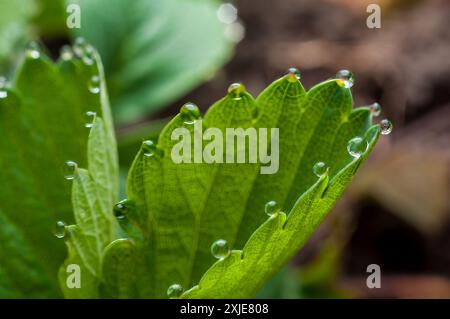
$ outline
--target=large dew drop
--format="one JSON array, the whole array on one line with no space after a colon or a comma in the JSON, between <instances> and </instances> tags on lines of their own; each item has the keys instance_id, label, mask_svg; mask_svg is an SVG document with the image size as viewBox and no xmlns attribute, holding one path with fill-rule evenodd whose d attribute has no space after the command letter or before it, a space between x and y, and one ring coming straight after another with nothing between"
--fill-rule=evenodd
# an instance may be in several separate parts
<instances>
[{"instance_id":1,"label":"large dew drop","mask_svg":"<svg viewBox=\"0 0 450 319\"><path fill-rule=\"evenodd\" d=\"M167 290L167 296L170 298L178 298L182 295L183 291L183 289L181 285L177 284L174 284L170 286L169 287Z\"/></svg>"},{"instance_id":2,"label":"large dew drop","mask_svg":"<svg viewBox=\"0 0 450 319\"><path fill-rule=\"evenodd\" d=\"M222 259L226 257L230 254L230 251L228 243L226 240L221 239L214 242L211 247L211 252L214 257L218 259Z\"/></svg>"},{"instance_id":3,"label":"large dew drop","mask_svg":"<svg viewBox=\"0 0 450 319\"><path fill-rule=\"evenodd\" d=\"M296 68L294 67L292 67L288 69L288 79L293 79L300 80L301 76L301 72Z\"/></svg>"},{"instance_id":4,"label":"large dew drop","mask_svg":"<svg viewBox=\"0 0 450 319\"><path fill-rule=\"evenodd\" d=\"M367 140L361 137L355 137L348 142L347 147L348 153L352 156L356 158L358 158L366 151L368 147L368 143Z\"/></svg>"},{"instance_id":5,"label":"large dew drop","mask_svg":"<svg viewBox=\"0 0 450 319\"><path fill-rule=\"evenodd\" d=\"M184 123L189 125L194 123L194 122L200 118L200 111L197 105L194 104L189 102L183 105L180 110L181 118L183 119Z\"/></svg>"},{"instance_id":6,"label":"large dew drop","mask_svg":"<svg viewBox=\"0 0 450 319\"><path fill-rule=\"evenodd\" d=\"M318 177L320 177L327 173L328 168L324 162L317 162L313 167L313 173Z\"/></svg>"},{"instance_id":7,"label":"large dew drop","mask_svg":"<svg viewBox=\"0 0 450 319\"><path fill-rule=\"evenodd\" d=\"M243 84L239 83L232 83L228 88L228 95L234 99L241 99L242 97L242 95L246 90Z\"/></svg>"},{"instance_id":8,"label":"large dew drop","mask_svg":"<svg viewBox=\"0 0 450 319\"><path fill-rule=\"evenodd\" d=\"M65 222L60 220L61 221L57 221L55 224L53 232L54 236L58 238L64 238L66 234L66 226Z\"/></svg>"},{"instance_id":9,"label":"large dew drop","mask_svg":"<svg viewBox=\"0 0 450 319\"><path fill-rule=\"evenodd\" d=\"M352 72L348 70L340 70L336 75L337 83L341 86L347 88L351 88L354 84L355 80L354 76Z\"/></svg>"}]
</instances>

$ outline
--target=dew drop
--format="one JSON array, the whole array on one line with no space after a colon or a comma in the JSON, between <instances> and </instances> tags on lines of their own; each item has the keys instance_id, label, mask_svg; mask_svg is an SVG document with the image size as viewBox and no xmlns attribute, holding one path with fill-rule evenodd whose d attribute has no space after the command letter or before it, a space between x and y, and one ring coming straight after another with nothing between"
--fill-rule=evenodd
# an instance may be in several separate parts
<instances>
[{"instance_id":1,"label":"dew drop","mask_svg":"<svg viewBox=\"0 0 450 319\"><path fill-rule=\"evenodd\" d=\"M226 240L221 239L214 242L211 247L211 252L214 257L218 259L222 259L226 257L230 254L230 251L228 243Z\"/></svg>"},{"instance_id":2,"label":"dew drop","mask_svg":"<svg viewBox=\"0 0 450 319\"><path fill-rule=\"evenodd\" d=\"M27 57L32 59L36 59L40 58L41 53L40 52L40 45L35 41L30 41L27 46L26 55Z\"/></svg>"},{"instance_id":3,"label":"dew drop","mask_svg":"<svg viewBox=\"0 0 450 319\"><path fill-rule=\"evenodd\" d=\"M114 205L113 210L114 216L118 219L120 220L125 219L128 212L131 206L133 205L131 200L125 199L121 201Z\"/></svg>"},{"instance_id":4,"label":"dew drop","mask_svg":"<svg viewBox=\"0 0 450 319\"><path fill-rule=\"evenodd\" d=\"M74 54L72 49L69 45L65 45L61 48L60 55L62 60L67 61L71 60L73 58L73 54Z\"/></svg>"},{"instance_id":5,"label":"dew drop","mask_svg":"<svg viewBox=\"0 0 450 319\"><path fill-rule=\"evenodd\" d=\"M243 94L246 90L243 84L239 83L232 83L228 88L228 95L235 99L241 99L242 97L242 92Z\"/></svg>"},{"instance_id":6,"label":"dew drop","mask_svg":"<svg viewBox=\"0 0 450 319\"><path fill-rule=\"evenodd\" d=\"M272 216L280 212L281 210L277 202L272 200L272 201L267 202L265 205L265 212L268 216Z\"/></svg>"},{"instance_id":7,"label":"dew drop","mask_svg":"<svg viewBox=\"0 0 450 319\"><path fill-rule=\"evenodd\" d=\"M230 41L234 43L238 43L243 40L245 36L246 30L243 24L238 20L233 23L226 25L224 32L226 38Z\"/></svg>"},{"instance_id":8,"label":"dew drop","mask_svg":"<svg viewBox=\"0 0 450 319\"><path fill-rule=\"evenodd\" d=\"M157 155L161 152L158 148L154 141L150 140L146 140L142 142L142 148L144 156L149 157L153 157L151 156Z\"/></svg>"},{"instance_id":9,"label":"dew drop","mask_svg":"<svg viewBox=\"0 0 450 319\"><path fill-rule=\"evenodd\" d=\"M181 285L177 284L174 284L170 286L169 287L167 290L167 296L170 298L178 298L182 295L183 291L183 289Z\"/></svg>"},{"instance_id":10,"label":"dew drop","mask_svg":"<svg viewBox=\"0 0 450 319\"><path fill-rule=\"evenodd\" d=\"M95 116L96 118L96 113L91 111L89 111L85 113L86 119L85 127L90 129L91 128L94 126Z\"/></svg>"},{"instance_id":11,"label":"dew drop","mask_svg":"<svg viewBox=\"0 0 450 319\"><path fill-rule=\"evenodd\" d=\"M86 40L84 38L80 37L78 37L77 39L76 37L73 47L73 51L76 57L81 58L83 57L84 53L84 49L86 44Z\"/></svg>"},{"instance_id":12,"label":"dew drop","mask_svg":"<svg viewBox=\"0 0 450 319\"><path fill-rule=\"evenodd\" d=\"M372 104L369 107L369 108L373 116L376 117L380 115L381 111L381 105L378 103L376 102Z\"/></svg>"},{"instance_id":13,"label":"dew drop","mask_svg":"<svg viewBox=\"0 0 450 319\"><path fill-rule=\"evenodd\" d=\"M317 162L313 167L313 173L318 177L320 177L327 173L328 168L324 162Z\"/></svg>"},{"instance_id":14,"label":"dew drop","mask_svg":"<svg viewBox=\"0 0 450 319\"><path fill-rule=\"evenodd\" d=\"M185 104L181 107L180 112L182 118L185 124L192 124L197 120L200 118L200 111L198 107L194 104L190 102Z\"/></svg>"},{"instance_id":15,"label":"dew drop","mask_svg":"<svg viewBox=\"0 0 450 319\"><path fill-rule=\"evenodd\" d=\"M90 45L85 45L83 54L82 59L82 60L85 65L93 65L95 61L94 50L94 48Z\"/></svg>"},{"instance_id":16,"label":"dew drop","mask_svg":"<svg viewBox=\"0 0 450 319\"><path fill-rule=\"evenodd\" d=\"M236 7L233 4L229 3L224 3L219 6L219 7L217 11L217 16L220 22L221 22L225 24L229 24L233 23L237 20L238 16L238 11Z\"/></svg>"},{"instance_id":17,"label":"dew drop","mask_svg":"<svg viewBox=\"0 0 450 319\"><path fill-rule=\"evenodd\" d=\"M293 79L300 80L301 76L301 72L296 68L294 67L292 67L288 69L288 73L289 79Z\"/></svg>"},{"instance_id":18,"label":"dew drop","mask_svg":"<svg viewBox=\"0 0 450 319\"><path fill-rule=\"evenodd\" d=\"M37 50L32 49L28 49L27 52L27 57L31 58L32 59L39 59L40 57L40 52Z\"/></svg>"},{"instance_id":19,"label":"dew drop","mask_svg":"<svg viewBox=\"0 0 450 319\"><path fill-rule=\"evenodd\" d=\"M55 237L60 238L60 239L65 237L66 233L66 226L65 222L60 220L56 222L54 228L53 233Z\"/></svg>"},{"instance_id":20,"label":"dew drop","mask_svg":"<svg viewBox=\"0 0 450 319\"><path fill-rule=\"evenodd\" d=\"M77 168L77 163L73 161L66 161L65 164L65 174L64 176L66 180L73 180L75 177L76 172Z\"/></svg>"},{"instance_id":21,"label":"dew drop","mask_svg":"<svg viewBox=\"0 0 450 319\"><path fill-rule=\"evenodd\" d=\"M96 75L95 75L91 77L88 85L89 91L94 94L98 94L100 91L100 77Z\"/></svg>"},{"instance_id":22,"label":"dew drop","mask_svg":"<svg viewBox=\"0 0 450 319\"><path fill-rule=\"evenodd\" d=\"M355 137L348 142L347 147L348 153L352 156L356 158L358 158L367 150L368 146L368 142L363 138L359 137Z\"/></svg>"},{"instance_id":23,"label":"dew drop","mask_svg":"<svg viewBox=\"0 0 450 319\"><path fill-rule=\"evenodd\" d=\"M7 98L8 94L7 90L5 89L7 81L5 77L1 76L0 77L0 99L3 99Z\"/></svg>"},{"instance_id":24,"label":"dew drop","mask_svg":"<svg viewBox=\"0 0 450 319\"><path fill-rule=\"evenodd\" d=\"M336 75L337 83L341 86L346 88L350 88L353 87L355 80L354 76L352 72L348 70L340 70Z\"/></svg>"},{"instance_id":25,"label":"dew drop","mask_svg":"<svg viewBox=\"0 0 450 319\"><path fill-rule=\"evenodd\" d=\"M381 134L383 135L387 135L391 133L393 129L393 125L391 121L387 119L382 119L384 120L380 121Z\"/></svg>"}]
</instances>

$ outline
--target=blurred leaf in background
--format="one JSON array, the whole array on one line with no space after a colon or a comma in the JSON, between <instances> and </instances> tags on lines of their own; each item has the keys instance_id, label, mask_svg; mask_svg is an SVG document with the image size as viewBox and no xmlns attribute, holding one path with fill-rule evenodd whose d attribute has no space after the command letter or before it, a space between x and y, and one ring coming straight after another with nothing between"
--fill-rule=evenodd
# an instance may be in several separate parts
<instances>
[{"instance_id":1,"label":"blurred leaf in background","mask_svg":"<svg viewBox=\"0 0 450 319\"><path fill-rule=\"evenodd\" d=\"M104 62L107 80L116 121L123 122L135 121L142 116L155 111L172 102L212 76L231 55L232 43L225 34L225 24L219 21L216 12L219 7L219 2L212 0L167 0L163 1L143 0L130 1L126 0L71 0L67 2L79 4L81 8L81 29L72 29L74 36L82 36L97 47Z\"/></svg>"},{"instance_id":2,"label":"blurred leaf in background","mask_svg":"<svg viewBox=\"0 0 450 319\"><path fill-rule=\"evenodd\" d=\"M38 32L41 36L46 38L65 37L68 35L68 30L66 27L66 17L65 0L34 0L36 4L37 8L37 13L32 21L32 22L36 27Z\"/></svg>"},{"instance_id":3,"label":"blurred leaf in background","mask_svg":"<svg viewBox=\"0 0 450 319\"><path fill-rule=\"evenodd\" d=\"M17 55L12 51L24 46L25 42L40 37L47 43L69 42L68 37L84 37L98 49L105 65L106 75L116 122L122 123L139 120L142 116L150 114L173 102L212 76L231 56L234 43L239 40L234 33L237 29L230 26L240 25L231 21L221 22L216 14L221 2L214 0L167 0L163 1L147 0L10 0L0 0L0 72L4 73L12 67ZM81 7L81 29L68 29L66 25L67 14L66 6L73 3Z\"/></svg>"},{"instance_id":4,"label":"blurred leaf in background","mask_svg":"<svg viewBox=\"0 0 450 319\"><path fill-rule=\"evenodd\" d=\"M13 52L24 44L30 33L30 29L28 23L30 18L35 14L36 10L35 2L32 0L0 0L0 72L4 73L8 71L11 64L15 61Z\"/></svg>"}]
</instances>

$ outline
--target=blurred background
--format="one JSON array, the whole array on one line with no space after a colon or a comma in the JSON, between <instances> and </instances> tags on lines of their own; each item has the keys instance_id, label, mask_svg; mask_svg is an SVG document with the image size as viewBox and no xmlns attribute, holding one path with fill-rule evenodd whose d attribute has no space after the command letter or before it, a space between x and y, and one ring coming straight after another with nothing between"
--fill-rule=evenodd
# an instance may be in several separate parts
<instances>
[{"instance_id":1,"label":"blurred background","mask_svg":"<svg viewBox=\"0 0 450 319\"><path fill-rule=\"evenodd\" d=\"M394 133L381 139L369 160L317 233L291 264L281 271L260 293L261 298L338 297L383 298L450 298L450 2L446 0L252 0L228 2L209 0L134 0L130 10L128 1L116 0L14 0L0 0L0 73L8 75L14 71L16 60L12 52L32 40L41 42L56 59L62 47L81 36L98 48L103 59L116 126L123 180L143 138L156 137L169 118L177 113L182 104L192 100L204 111L215 101L224 96L229 83L242 82L255 97L270 83L294 66L302 71L302 82L307 89L319 82L332 77L339 69L349 69L357 76L353 90L355 107L379 102L382 106L381 118L390 118L395 124ZM369 29L366 25L367 5L375 3L381 6L381 29ZM81 28L67 29L67 3L79 3L81 10ZM381 289L368 289L366 285L368 264L381 265Z\"/></svg>"}]
</instances>

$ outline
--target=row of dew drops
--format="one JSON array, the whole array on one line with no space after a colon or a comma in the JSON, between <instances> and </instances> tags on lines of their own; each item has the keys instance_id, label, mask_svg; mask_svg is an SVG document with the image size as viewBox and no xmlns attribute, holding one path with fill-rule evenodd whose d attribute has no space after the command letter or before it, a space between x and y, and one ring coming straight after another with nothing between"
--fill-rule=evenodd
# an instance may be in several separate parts
<instances>
[{"instance_id":1,"label":"row of dew drops","mask_svg":"<svg viewBox=\"0 0 450 319\"><path fill-rule=\"evenodd\" d=\"M368 143L365 138L357 136L351 139L347 145L347 150L350 155L355 158L359 158L368 149ZM180 113L186 124L193 124L200 116L199 108L194 103L187 103L181 107ZM231 251L226 240L221 239L214 242L211 246L211 252L214 257L220 260L225 258L230 255ZM354 83L354 76L350 71L342 70L337 73L336 77L339 85L350 89ZM128 208L129 200L123 200L114 206L113 212L117 219L125 219ZM142 148L145 156L153 156L157 151L157 146L152 140L143 141ZM275 201L269 201L265 206L265 213L271 217L276 215L282 211ZM319 178L328 173L329 167L323 162L317 162L313 167L313 173ZM67 173L64 177L68 180L72 180L76 177L77 163L73 161L67 161L66 164ZM167 294L169 298L177 298L181 296L184 290L180 284L173 284L167 290ZM64 238L66 234L66 226L65 222L60 220L55 223L54 234L57 238ZM245 89L240 83L232 83L228 89L228 94L238 97ZM392 131L393 125L389 120L385 119L380 122L380 134L387 135ZM381 112L381 106L377 103L373 103L369 108L373 116L379 116ZM89 120L85 125L88 129L93 127L93 120L96 116L95 112L87 112L86 115ZM301 75L296 68L290 68L287 73L299 80ZM0 85L3 83L0 79Z\"/></svg>"},{"instance_id":2,"label":"row of dew drops","mask_svg":"<svg viewBox=\"0 0 450 319\"><path fill-rule=\"evenodd\" d=\"M229 256L232 252L229 245L227 241L223 239L219 239L212 244L210 249L212 254L216 259L221 260ZM264 212L271 218L272 218L281 213L281 208L276 201L272 201L266 202ZM179 284L172 284L167 290L167 296L170 298L178 298L182 295L184 291L183 287Z\"/></svg>"},{"instance_id":3,"label":"row of dew drops","mask_svg":"<svg viewBox=\"0 0 450 319\"><path fill-rule=\"evenodd\" d=\"M62 60L69 61L75 58L82 60L85 65L90 66L95 66L95 49L83 38L79 37L74 42L73 46L66 45L62 47L60 56ZM101 91L101 80L97 69L96 73L89 78L87 86L89 92L93 94L99 94ZM41 47L37 42L33 41L28 44L25 54L27 58L35 60L41 58ZM8 98L8 94L7 87L8 83L6 78L0 75L0 100ZM87 120L86 127L88 128L92 128L96 113L88 110L85 115ZM74 163L68 160L67 165L72 167Z\"/></svg>"}]
</instances>

